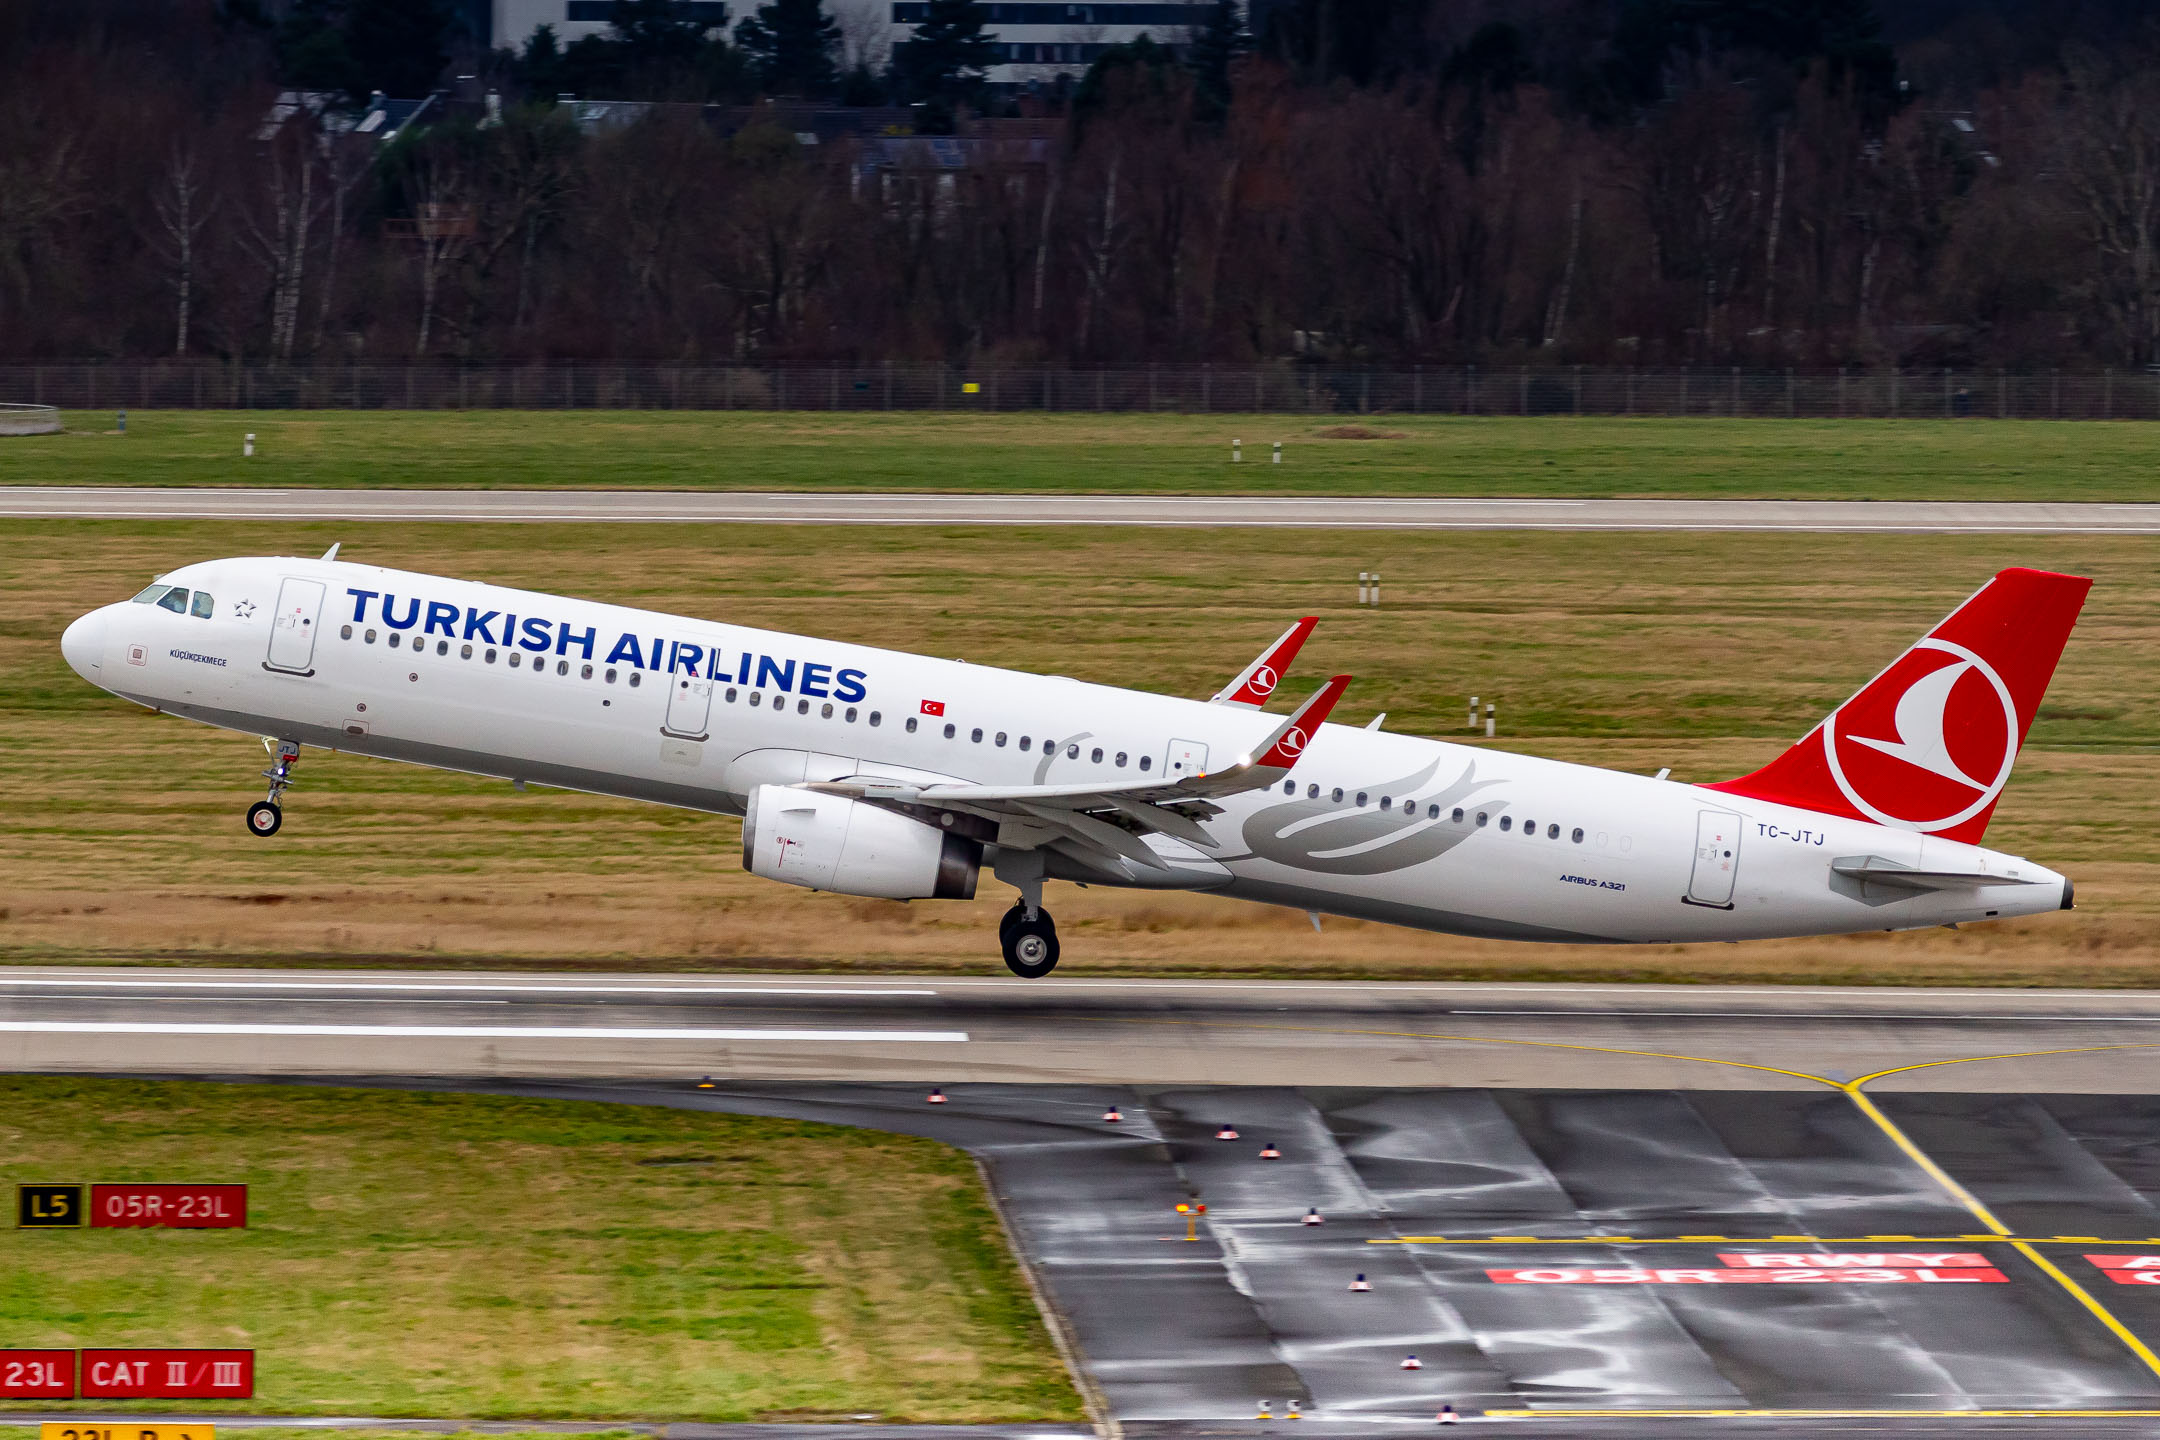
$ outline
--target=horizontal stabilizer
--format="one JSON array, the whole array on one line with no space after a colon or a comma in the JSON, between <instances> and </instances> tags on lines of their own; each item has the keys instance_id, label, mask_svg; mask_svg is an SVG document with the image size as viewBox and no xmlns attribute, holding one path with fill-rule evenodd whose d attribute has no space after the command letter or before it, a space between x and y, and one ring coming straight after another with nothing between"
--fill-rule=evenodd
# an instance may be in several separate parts
<instances>
[{"instance_id":1,"label":"horizontal stabilizer","mask_svg":"<svg viewBox=\"0 0 2160 1440\"><path fill-rule=\"evenodd\" d=\"M1905 865L1879 856L1868 855L1837 858L1830 866L1836 874L1868 883L1882 884L1919 891L1943 891L2002 885L2024 885L2042 883L2039 878L2024 878L2014 874L1996 874L1983 871L1954 871L1922 869Z\"/></svg>"}]
</instances>

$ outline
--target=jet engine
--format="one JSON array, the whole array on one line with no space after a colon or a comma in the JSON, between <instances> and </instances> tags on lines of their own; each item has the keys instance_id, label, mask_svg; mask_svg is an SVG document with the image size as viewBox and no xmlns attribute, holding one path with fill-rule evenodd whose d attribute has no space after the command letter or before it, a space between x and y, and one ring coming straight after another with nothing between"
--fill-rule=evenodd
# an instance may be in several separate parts
<instances>
[{"instance_id":1,"label":"jet engine","mask_svg":"<svg viewBox=\"0 0 2160 1440\"><path fill-rule=\"evenodd\" d=\"M888 899L972 899L983 854L981 844L883 808L849 798L779 785L758 785L749 794L743 826L744 869L761 877L817 890Z\"/></svg>"}]
</instances>

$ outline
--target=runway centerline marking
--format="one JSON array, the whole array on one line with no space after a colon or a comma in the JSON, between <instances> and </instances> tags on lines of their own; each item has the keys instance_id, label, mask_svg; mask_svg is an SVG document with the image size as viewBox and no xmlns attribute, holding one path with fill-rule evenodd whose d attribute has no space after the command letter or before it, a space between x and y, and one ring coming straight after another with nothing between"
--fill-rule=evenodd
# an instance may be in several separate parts
<instances>
[{"instance_id":1,"label":"runway centerline marking","mask_svg":"<svg viewBox=\"0 0 2160 1440\"><path fill-rule=\"evenodd\" d=\"M643 1040L938 1043L966 1043L969 1037L966 1031L712 1028L650 1028L539 1026L439 1026L62 1021L0 1021L0 1033L151 1035L286 1036L412 1038Z\"/></svg>"},{"instance_id":2,"label":"runway centerline marking","mask_svg":"<svg viewBox=\"0 0 2160 1440\"><path fill-rule=\"evenodd\" d=\"M400 998L375 997L239 996L232 999L294 1004L359 1004L376 1005L505 1006L515 1003L508 1000ZM37 993L26 995L0 995L0 1002L63 1001L109 1002L118 997L108 994ZM126 999L189 1003L199 997L185 995L133 995Z\"/></svg>"},{"instance_id":3,"label":"runway centerline marking","mask_svg":"<svg viewBox=\"0 0 2160 1440\"><path fill-rule=\"evenodd\" d=\"M559 995L828 996L857 998L904 997L936 997L936 989L807 987L607 985L566 985L440 982L415 983L294 980L275 981L203 980L184 978L115 978L0 977L0 991L10 987L50 987L75 986L84 988L314 991L323 990L378 991L415 994L438 993L489 993Z\"/></svg>"}]
</instances>

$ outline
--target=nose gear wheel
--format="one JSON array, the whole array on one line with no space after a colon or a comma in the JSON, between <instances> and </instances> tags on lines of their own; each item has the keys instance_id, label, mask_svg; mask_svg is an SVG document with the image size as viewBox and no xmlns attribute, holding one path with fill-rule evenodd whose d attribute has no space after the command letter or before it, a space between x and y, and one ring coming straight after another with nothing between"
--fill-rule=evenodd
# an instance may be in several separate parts
<instances>
[{"instance_id":1,"label":"nose gear wheel","mask_svg":"<svg viewBox=\"0 0 2160 1440\"><path fill-rule=\"evenodd\" d=\"M300 755L299 742L265 737L263 744L273 759L272 767L260 772L270 783L266 798L250 806L246 814L246 823L250 833L265 838L275 835L282 825L282 809L279 802L283 793L293 786L292 771Z\"/></svg>"}]
</instances>

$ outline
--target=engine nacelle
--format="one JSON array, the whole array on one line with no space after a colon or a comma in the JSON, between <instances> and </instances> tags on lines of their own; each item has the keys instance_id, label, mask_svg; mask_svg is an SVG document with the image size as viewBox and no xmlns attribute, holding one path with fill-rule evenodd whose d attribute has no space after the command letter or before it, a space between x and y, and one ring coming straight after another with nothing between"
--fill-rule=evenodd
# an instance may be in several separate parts
<instances>
[{"instance_id":1,"label":"engine nacelle","mask_svg":"<svg viewBox=\"0 0 2160 1440\"><path fill-rule=\"evenodd\" d=\"M817 890L888 899L970 899L974 896L982 855L981 843L945 832L892 811L841 796L777 785L758 785L749 794L743 826L744 869L761 877Z\"/></svg>"}]
</instances>

